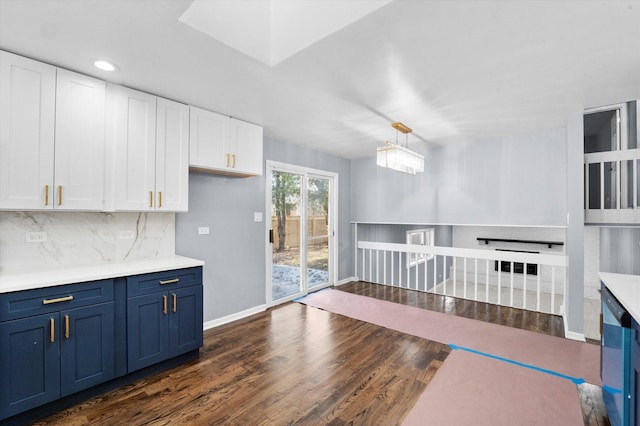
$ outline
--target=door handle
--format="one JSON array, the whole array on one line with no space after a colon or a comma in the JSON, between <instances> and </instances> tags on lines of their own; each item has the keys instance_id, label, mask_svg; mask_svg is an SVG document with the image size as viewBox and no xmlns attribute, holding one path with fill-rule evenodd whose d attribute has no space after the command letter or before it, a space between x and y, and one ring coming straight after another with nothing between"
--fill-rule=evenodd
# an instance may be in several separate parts
<instances>
[{"instance_id":1,"label":"door handle","mask_svg":"<svg viewBox=\"0 0 640 426\"><path fill-rule=\"evenodd\" d=\"M270 229L269 232L269 243L273 244L274 242L274 236L273 229Z\"/></svg>"},{"instance_id":2,"label":"door handle","mask_svg":"<svg viewBox=\"0 0 640 426\"><path fill-rule=\"evenodd\" d=\"M165 295L163 295L163 314L167 315L167 296Z\"/></svg>"},{"instance_id":3,"label":"door handle","mask_svg":"<svg viewBox=\"0 0 640 426\"><path fill-rule=\"evenodd\" d=\"M50 318L50 342L55 342L55 322L54 318Z\"/></svg>"},{"instance_id":4,"label":"door handle","mask_svg":"<svg viewBox=\"0 0 640 426\"><path fill-rule=\"evenodd\" d=\"M67 315L65 315L65 338L68 339L69 339L70 335L69 320L69 316Z\"/></svg>"},{"instance_id":5,"label":"door handle","mask_svg":"<svg viewBox=\"0 0 640 426\"><path fill-rule=\"evenodd\" d=\"M172 295L173 301L172 299L173 305L172 309L175 314L177 311L177 296L174 292Z\"/></svg>"}]
</instances>

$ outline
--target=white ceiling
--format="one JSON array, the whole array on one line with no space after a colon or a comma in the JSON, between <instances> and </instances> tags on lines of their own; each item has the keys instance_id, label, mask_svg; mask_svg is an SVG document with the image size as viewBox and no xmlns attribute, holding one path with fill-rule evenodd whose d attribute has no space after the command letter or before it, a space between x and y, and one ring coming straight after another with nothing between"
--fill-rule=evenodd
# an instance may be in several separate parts
<instances>
[{"instance_id":1,"label":"white ceiling","mask_svg":"<svg viewBox=\"0 0 640 426\"><path fill-rule=\"evenodd\" d=\"M395 135L390 123L401 120L415 131L409 142L444 144L536 132L564 126L567 113L591 107L640 98L640 1L443 1L395 0L270 67L177 20L190 6L193 0L0 0L0 48L121 84L263 125L267 137L316 149L349 158L374 156L375 148ZM121 68L112 75L92 68L91 58L108 58ZM250 19L236 24L251 32Z\"/></svg>"}]
</instances>

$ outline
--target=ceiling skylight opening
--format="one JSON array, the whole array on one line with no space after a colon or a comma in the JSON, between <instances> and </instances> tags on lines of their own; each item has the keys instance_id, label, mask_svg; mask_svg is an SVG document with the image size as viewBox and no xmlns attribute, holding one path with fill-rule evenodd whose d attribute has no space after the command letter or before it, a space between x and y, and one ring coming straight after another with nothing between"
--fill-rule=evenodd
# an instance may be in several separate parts
<instances>
[{"instance_id":1,"label":"ceiling skylight opening","mask_svg":"<svg viewBox=\"0 0 640 426\"><path fill-rule=\"evenodd\" d=\"M104 71L111 72L116 71L120 68L118 66L110 62L103 60L93 60L93 65L97 68Z\"/></svg>"}]
</instances>

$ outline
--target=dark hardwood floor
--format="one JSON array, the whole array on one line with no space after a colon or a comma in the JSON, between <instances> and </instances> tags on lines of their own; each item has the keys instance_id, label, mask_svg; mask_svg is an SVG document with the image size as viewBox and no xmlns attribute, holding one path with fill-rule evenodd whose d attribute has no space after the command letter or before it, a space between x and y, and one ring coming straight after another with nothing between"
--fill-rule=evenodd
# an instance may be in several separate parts
<instances>
[{"instance_id":1,"label":"dark hardwood floor","mask_svg":"<svg viewBox=\"0 0 640 426\"><path fill-rule=\"evenodd\" d=\"M365 424L399 425L451 350L447 346L296 303L287 303L250 317L205 332L205 344L198 359L97 397L41 420L37 425L110 425L117 424L140 425L194 424L198 425ZM341 290L428 309L556 335L563 333L561 318L424 293L359 282L340 286ZM609 424L601 406L601 395L597 386L581 385L580 395L586 425Z\"/></svg>"}]
</instances>

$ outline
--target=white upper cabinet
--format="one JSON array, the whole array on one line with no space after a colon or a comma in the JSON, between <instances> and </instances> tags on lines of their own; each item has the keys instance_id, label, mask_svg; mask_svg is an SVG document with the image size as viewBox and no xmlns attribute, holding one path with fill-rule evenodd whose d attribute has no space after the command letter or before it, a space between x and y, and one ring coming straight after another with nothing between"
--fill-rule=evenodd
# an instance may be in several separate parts
<instances>
[{"instance_id":1,"label":"white upper cabinet","mask_svg":"<svg viewBox=\"0 0 640 426\"><path fill-rule=\"evenodd\" d=\"M0 51L0 208L7 209L27 210L51 208L54 202L49 196L53 183L55 111L55 88L56 68L48 65L5 52Z\"/></svg>"},{"instance_id":2,"label":"white upper cabinet","mask_svg":"<svg viewBox=\"0 0 640 426\"><path fill-rule=\"evenodd\" d=\"M233 160L232 166L234 171L238 173L243 173L251 175L262 175L263 151L263 127L231 118L230 123L230 145L229 152L231 153Z\"/></svg>"},{"instance_id":3,"label":"white upper cabinet","mask_svg":"<svg viewBox=\"0 0 640 426\"><path fill-rule=\"evenodd\" d=\"M149 94L110 84L108 100L108 138L112 154L111 169L113 173L113 187L114 211L186 211L188 207L188 137L189 131L188 106L159 98Z\"/></svg>"},{"instance_id":4,"label":"white upper cabinet","mask_svg":"<svg viewBox=\"0 0 640 426\"><path fill-rule=\"evenodd\" d=\"M104 206L104 160L105 82L65 70L57 69L55 146L55 175L54 182L55 188L54 209L79 210L102 210Z\"/></svg>"},{"instance_id":5,"label":"white upper cabinet","mask_svg":"<svg viewBox=\"0 0 640 426\"><path fill-rule=\"evenodd\" d=\"M0 208L14 210L48 210L52 209L87 210L101 210L103 206L104 114L105 83L100 81L6 52L0 50Z\"/></svg>"},{"instance_id":6,"label":"white upper cabinet","mask_svg":"<svg viewBox=\"0 0 640 426\"><path fill-rule=\"evenodd\" d=\"M190 109L190 158L189 163L192 168L199 169L218 169L222 170L226 168L226 158L227 154L226 147L229 138L230 124L230 118L226 116L191 106Z\"/></svg>"},{"instance_id":7,"label":"white upper cabinet","mask_svg":"<svg viewBox=\"0 0 640 426\"><path fill-rule=\"evenodd\" d=\"M188 211L189 142L189 106L165 99L157 98L156 161L156 189L157 193L156 206L157 210L182 211Z\"/></svg>"},{"instance_id":8,"label":"white upper cabinet","mask_svg":"<svg viewBox=\"0 0 640 426\"><path fill-rule=\"evenodd\" d=\"M262 174L262 161L263 143L261 127L219 114L194 107L190 107L190 158L189 163L192 170L230 175L249 176Z\"/></svg>"}]
</instances>

